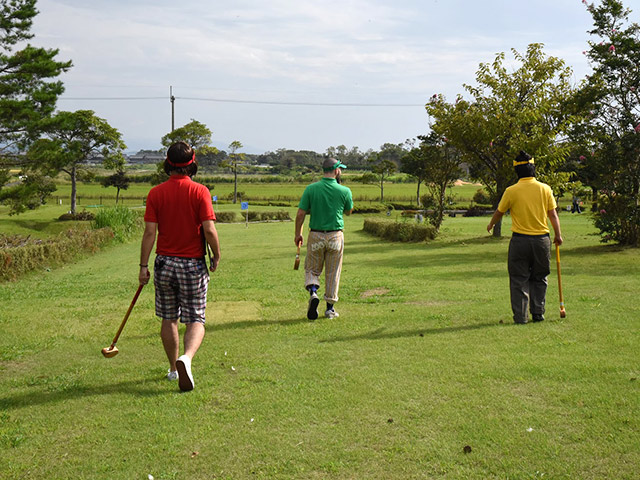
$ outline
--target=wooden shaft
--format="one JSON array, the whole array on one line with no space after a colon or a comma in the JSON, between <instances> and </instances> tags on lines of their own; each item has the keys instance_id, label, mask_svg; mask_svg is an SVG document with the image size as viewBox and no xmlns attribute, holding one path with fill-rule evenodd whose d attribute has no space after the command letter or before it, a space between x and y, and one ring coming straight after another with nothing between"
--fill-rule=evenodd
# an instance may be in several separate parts
<instances>
[{"instance_id":1,"label":"wooden shaft","mask_svg":"<svg viewBox=\"0 0 640 480\"><path fill-rule=\"evenodd\" d=\"M115 345L124 327L133 308L144 286L143 284L140 284L127 311L121 324L115 336L111 345L112 349Z\"/></svg>"},{"instance_id":2,"label":"wooden shaft","mask_svg":"<svg viewBox=\"0 0 640 480\"><path fill-rule=\"evenodd\" d=\"M560 246L556 245L556 254L557 272L558 280L559 298L561 309L564 308L564 305L562 289L561 275L560 256L559 247Z\"/></svg>"}]
</instances>

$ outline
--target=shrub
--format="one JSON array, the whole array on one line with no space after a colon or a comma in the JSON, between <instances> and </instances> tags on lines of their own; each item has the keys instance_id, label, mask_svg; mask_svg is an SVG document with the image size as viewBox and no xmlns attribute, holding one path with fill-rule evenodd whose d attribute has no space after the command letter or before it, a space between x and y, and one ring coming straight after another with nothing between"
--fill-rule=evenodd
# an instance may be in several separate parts
<instances>
[{"instance_id":1,"label":"shrub","mask_svg":"<svg viewBox=\"0 0 640 480\"><path fill-rule=\"evenodd\" d=\"M367 206L363 206L357 203L353 210L354 215L355 214L381 213L388 211L390 207L383 204L374 204Z\"/></svg>"},{"instance_id":2,"label":"shrub","mask_svg":"<svg viewBox=\"0 0 640 480\"><path fill-rule=\"evenodd\" d=\"M58 220L63 221L93 221L95 217L93 213L85 211L80 212L76 212L75 214L69 213L64 214L59 217Z\"/></svg>"},{"instance_id":3,"label":"shrub","mask_svg":"<svg viewBox=\"0 0 640 480\"><path fill-rule=\"evenodd\" d=\"M284 210L274 211L264 211L264 212L249 210L248 213L248 219L250 222L263 221L284 221L291 220L289 212ZM222 223L232 223L238 220L237 219L236 212L216 212L217 222ZM243 211L241 214L241 220L245 222L247 212Z\"/></svg>"},{"instance_id":4,"label":"shrub","mask_svg":"<svg viewBox=\"0 0 640 480\"><path fill-rule=\"evenodd\" d=\"M112 240L114 236L112 230L108 228L93 230L69 230L51 239L43 240L17 236L9 237L0 235L0 243L3 247L0 251L0 281L14 280L20 276L35 269L57 265L73 260L82 252L95 252L102 246Z\"/></svg>"},{"instance_id":5,"label":"shrub","mask_svg":"<svg viewBox=\"0 0 640 480\"><path fill-rule=\"evenodd\" d=\"M638 247L640 243L640 206L636 205L632 197L624 195L618 195L614 192L605 191L599 198L598 206L599 210L595 215L595 225L600 231L601 241L604 242L614 241L624 245Z\"/></svg>"},{"instance_id":6,"label":"shrub","mask_svg":"<svg viewBox=\"0 0 640 480\"><path fill-rule=\"evenodd\" d=\"M489 209L491 208L485 205L477 205L473 206L469 206L462 216L467 217L473 217L482 216L486 215L487 210L491 210Z\"/></svg>"},{"instance_id":7,"label":"shrub","mask_svg":"<svg viewBox=\"0 0 640 480\"><path fill-rule=\"evenodd\" d=\"M472 199L474 203L481 204L491 204L491 200L489 196L484 188L482 188L477 190Z\"/></svg>"},{"instance_id":8,"label":"shrub","mask_svg":"<svg viewBox=\"0 0 640 480\"><path fill-rule=\"evenodd\" d=\"M392 241L413 242L417 242L434 239L437 233L434 226L427 224L401 223L390 220L374 218L367 218L364 223L363 230L376 236Z\"/></svg>"},{"instance_id":9,"label":"shrub","mask_svg":"<svg viewBox=\"0 0 640 480\"><path fill-rule=\"evenodd\" d=\"M109 228L113 231L114 237L118 242L123 242L131 238L133 234L140 230L142 223L142 218L140 214L124 206L120 205L114 207L102 208L98 210L92 223L93 229Z\"/></svg>"},{"instance_id":10,"label":"shrub","mask_svg":"<svg viewBox=\"0 0 640 480\"><path fill-rule=\"evenodd\" d=\"M222 212L216 212L216 221L220 223L232 223L236 221L236 212L230 211L226 211Z\"/></svg>"}]
</instances>

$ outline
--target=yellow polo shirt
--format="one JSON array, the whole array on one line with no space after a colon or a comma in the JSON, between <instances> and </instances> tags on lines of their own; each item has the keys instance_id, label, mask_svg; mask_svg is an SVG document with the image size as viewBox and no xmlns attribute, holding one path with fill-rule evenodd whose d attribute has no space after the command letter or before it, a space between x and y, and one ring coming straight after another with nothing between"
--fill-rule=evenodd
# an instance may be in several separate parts
<instances>
[{"instance_id":1,"label":"yellow polo shirt","mask_svg":"<svg viewBox=\"0 0 640 480\"><path fill-rule=\"evenodd\" d=\"M528 235L541 235L550 232L547 222L548 211L555 209L557 205L551 189L548 185L537 181L534 177L526 177L520 179L516 184L506 188L498 206L498 210L503 213L511 210L512 224L511 230L516 233Z\"/></svg>"}]
</instances>

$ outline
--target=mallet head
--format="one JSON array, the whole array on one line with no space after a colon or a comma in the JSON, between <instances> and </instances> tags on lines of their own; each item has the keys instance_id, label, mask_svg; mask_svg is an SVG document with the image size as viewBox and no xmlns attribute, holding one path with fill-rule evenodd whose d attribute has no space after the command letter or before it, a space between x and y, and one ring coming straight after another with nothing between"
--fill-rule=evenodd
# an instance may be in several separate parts
<instances>
[{"instance_id":1,"label":"mallet head","mask_svg":"<svg viewBox=\"0 0 640 480\"><path fill-rule=\"evenodd\" d=\"M564 307L563 306L560 310L560 316L561 318L565 318L566 316L566 312Z\"/></svg>"},{"instance_id":2,"label":"mallet head","mask_svg":"<svg viewBox=\"0 0 640 480\"><path fill-rule=\"evenodd\" d=\"M102 348L102 353L105 358L111 358L117 355L119 351L117 347L112 345L113 346Z\"/></svg>"}]
</instances>

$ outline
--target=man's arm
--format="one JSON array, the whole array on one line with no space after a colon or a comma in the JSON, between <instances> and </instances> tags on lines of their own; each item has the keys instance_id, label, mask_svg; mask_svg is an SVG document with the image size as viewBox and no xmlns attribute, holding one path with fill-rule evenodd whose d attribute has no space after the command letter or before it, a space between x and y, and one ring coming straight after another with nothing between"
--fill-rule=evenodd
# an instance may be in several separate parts
<instances>
[{"instance_id":1,"label":"man's arm","mask_svg":"<svg viewBox=\"0 0 640 480\"><path fill-rule=\"evenodd\" d=\"M487 226L487 230L490 234L492 230L494 226L494 225L498 223L504 214L504 212L499 211L501 210L496 209L488 225Z\"/></svg>"},{"instance_id":2,"label":"man's arm","mask_svg":"<svg viewBox=\"0 0 640 480\"><path fill-rule=\"evenodd\" d=\"M554 230L554 243L559 246L562 245L563 241L558 213L555 208L548 211L548 217L551 223Z\"/></svg>"},{"instance_id":3,"label":"man's arm","mask_svg":"<svg viewBox=\"0 0 640 480\"><path fill-rule=\"evenodd\" d=\"M148 267L149 258L154 245L157 231L157 223L153 222L145 222L145 229L142 237L140 259L139 282L141 285L145 285L149 282L150 274Z\"/></svg>"},{"instance_id":4,"label":"man's arm","mask_svg":"<svg viewBox=\"0 0 640 480\"><path fill-rule=\"evenodd\" d=\"M303 243L303 239L302 232L306 214L308 213L304 210L299 208L297 212L295 221L294 244L297 246L301 246Z\"/></svg>"},{"instance_id":5,"label":"man's arm","mask_svg":"<svg viewBox=\"0 0 640 480\"><path fill-rule=\"evenodd\" d=\"M213 258L211 260L210 271L214 272L217 268L220 258L220 249L219 240L215 224L213 220L207 220L202 222L202 227L204 232L205 238L208 244L211 248L213 254Z\"/></svg>"}]
</instances>

